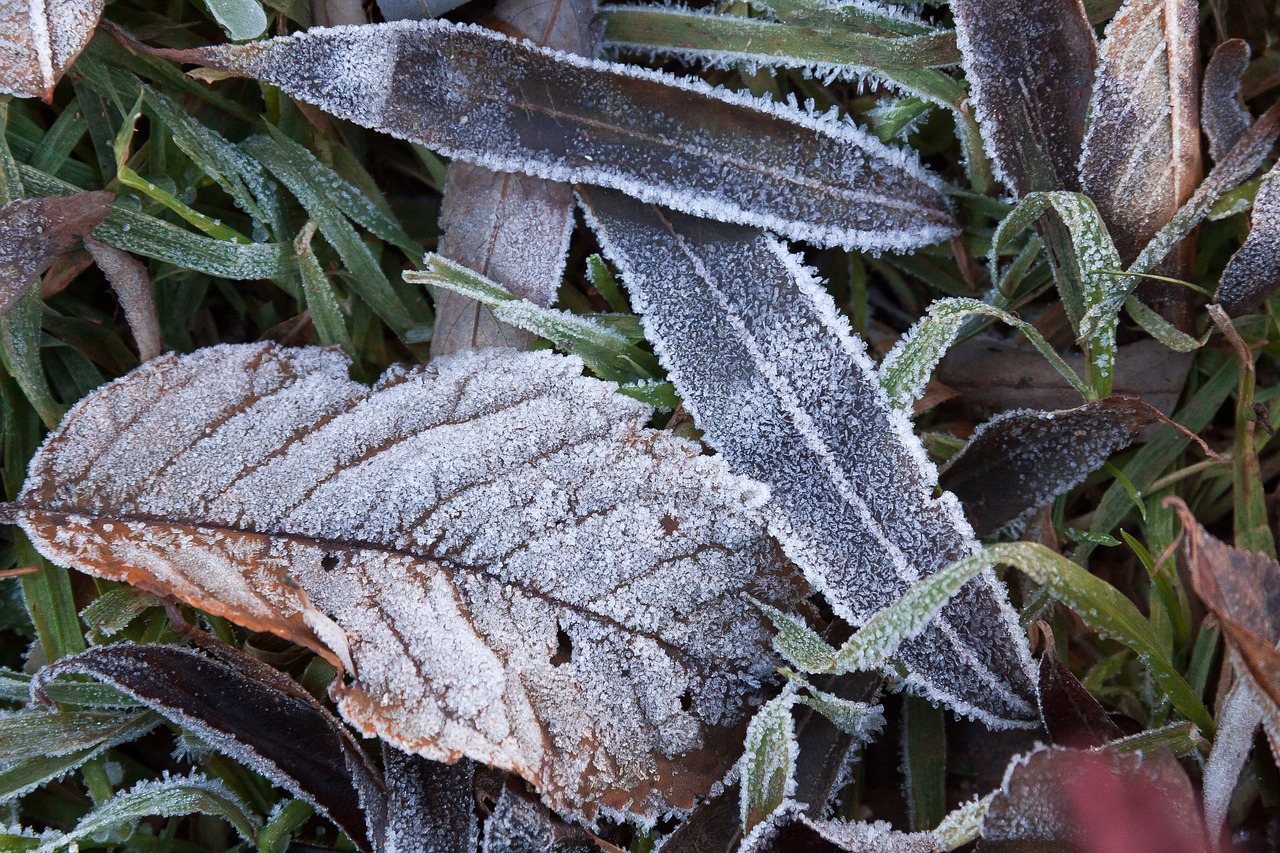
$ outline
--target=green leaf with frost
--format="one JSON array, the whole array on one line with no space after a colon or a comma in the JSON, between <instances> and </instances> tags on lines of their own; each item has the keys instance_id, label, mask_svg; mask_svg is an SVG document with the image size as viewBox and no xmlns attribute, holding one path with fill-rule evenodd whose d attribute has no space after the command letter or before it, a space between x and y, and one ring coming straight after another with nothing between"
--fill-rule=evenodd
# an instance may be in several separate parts
<instances>
[{"instance_id":1,"label":"green leaf with frost","mask_svg":"<svg viewBox=\"0 0 1280 853\"><path fill-rule=\"evenodd\" d=\"M795 786L795 771L798 752L794 722L791 711L796 700L793 688L788 686L781 695L765 703L753 718L748 727L741 765L740 815L744 834L769 816L787 800Z\"/></svg>"}]
</instances>

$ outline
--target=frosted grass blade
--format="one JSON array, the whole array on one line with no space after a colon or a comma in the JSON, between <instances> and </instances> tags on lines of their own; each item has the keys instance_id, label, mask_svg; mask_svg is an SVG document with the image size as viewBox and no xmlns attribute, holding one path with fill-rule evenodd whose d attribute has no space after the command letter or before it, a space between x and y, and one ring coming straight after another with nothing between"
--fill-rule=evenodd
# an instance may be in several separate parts
<instances>
[{"instance_id":1,"label":"frosted grass blade","mask_svg":"<svg viewBox=\"0 0 1280 853\"><path fill-rule=\"evenodd\" d=\"M425 21L318 30L243 46L211 47L162 55L260 79L342 118L433 148L444 155L499 171L520 172L551 180L611 187L694 214L767 228L793 238L871 250L904 250L945 239L956 230L937 183L909 152L891 149L852 125L816 117L798 109L711 87L702 82L624 65L604 63L531 46L480 28L437 21Z\"/></svg>"},{"instance_id":2,"label":"frosted grass blade","mask_svg":"<svg viewBox=\"0 0 1280 853\"><path fill-rule=\"evenodd\" d=\"M771 530L842 617L857 625L893 601L918 580L978 548L954 496L933 497L937 477L904 415L890 408L865 351L820 285L777 240L752 230L668 213L609 191L583 190L580 194L607 255L619 266L648 334L707 441L738 471L769 484L772 498L766 509ZM1035 718L1034 681L1026 640L995 577L986 573L963 591L921 635L898 650L915 688L993 726L1023 725Z\"/></svg>"}]
</instances>

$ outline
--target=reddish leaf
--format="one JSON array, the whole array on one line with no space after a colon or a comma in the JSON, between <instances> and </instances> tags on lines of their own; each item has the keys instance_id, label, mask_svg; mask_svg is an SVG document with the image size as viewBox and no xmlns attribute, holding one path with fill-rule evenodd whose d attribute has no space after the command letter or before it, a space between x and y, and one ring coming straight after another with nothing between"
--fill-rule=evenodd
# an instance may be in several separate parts
<instances>
[{"instance_id":1,"label":"reddish leaf","mask_svg":"<svg viewBox=\"0 0 1280 853\"><path fill-rule=\"evenodd\" d=\"M84 192L69 196L17 200L0 208L0 315L6 314L33 283L44 273L61 254L67 251L99 225L107 215L115 196L107 192Z\"/></svg>"}]
</instances>

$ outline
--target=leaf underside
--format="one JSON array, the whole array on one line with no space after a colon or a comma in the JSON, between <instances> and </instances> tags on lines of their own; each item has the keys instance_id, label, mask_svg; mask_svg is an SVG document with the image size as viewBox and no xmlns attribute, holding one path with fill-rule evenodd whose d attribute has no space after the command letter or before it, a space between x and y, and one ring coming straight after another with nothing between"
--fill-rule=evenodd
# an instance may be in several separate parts
<instances>
[{"instance_id":1,"label":"leaf underside","mask_svg":"<svg viewBox=\"0 0 1280 853\"><path fill-rule=\"evenodd\" d=\"M645 205L608 190L580 192L605 252L618 264L652 341L707 441L737 470L768 484L772 497L766 508L772 533L842 617L857 625L899 597L913 582L972 552L977 545L953 495L933 496L937 476L903 415L891 411L864 350L819 284L776 239L746 228L691 218ZM995 577L987 573L965 587L922 634L904 644L898 655L911 672L910 682L933 698L995 726L1030 723L1035 717L1034 689L1026 640Z\"/></svg>"},{"instance_id":2,"label":"leaf underside","mask_svg":"<svg viewBox=\"0 0 1280 853\"><path fill-rule=\"evenodd\" d=\"M672 807L688 808L727 768L746 703L774 671L765 624L742 592L789 609L804 590L783 565L757 514L762 491L683 439L643 428L649 409L580 374L579 359L492 349L387 372L373 390L348 379L346 358L330 350L285 349L270 345L217 346L183 358L162 357L85 398L35 457L18 503L9 507L44 555L61 564L177 597L255 630L271 630L342 661L353 680L336 687L340 711L358 730L444 762L467 756L525 776L553 807L591 818L600 810L650 817Z\"/></svg>"},{"instance_id":3,"label":"leaf underside","mask_svg":"<svg viewBox=\"0 0 1280 853\"><path fill-rule=\"evenodd\" d=\"M173 57L256 78L337 116L496 171L519 172L555 181L605 186L695 214L764 227L793 238L872 250L905 250L947 238L954 233L953 218L935 182L909 153L889 148L850 124L818 119L800 110L637 67L599 62L522 43L485 29L434 20L312 31L242 46L213 47L173 53Z\"/></svg>"}]
</instances>

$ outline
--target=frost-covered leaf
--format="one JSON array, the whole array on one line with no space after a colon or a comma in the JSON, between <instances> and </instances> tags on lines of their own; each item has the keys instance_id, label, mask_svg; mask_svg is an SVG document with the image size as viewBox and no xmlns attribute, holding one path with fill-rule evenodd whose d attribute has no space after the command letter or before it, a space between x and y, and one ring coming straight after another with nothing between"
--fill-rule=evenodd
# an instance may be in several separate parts
<instances>
[{"instance_id":1,"label":"frost-covered leaf","mask_svg":"<svg viewBox=\"0 0 1280 853\"><path fill-rule=\"evenodd\" d=\"M426 20L350 28L319 29L254 44L162 53L178 59L257 78L338 116L494 170L526 173L551 180L614 187L643 199L701 215L758 226L821 244L904 250L944 239L955 232L952 216L936 182L909 152L891 149L850 124L816 118L800 110L634 66L603 63L521 43L483 28Z\"/></svg>"},{"instance_id":2,"label":"frost-covered leaf","mask_svg":"<svg viewBox=\"0 0 1280 853\"><path fill-rule=\"evenodd\" d=\"M483 853L598 853L599 847L587 832L558 818L517 784L506 784L485 824Z\"/></svg>"},{"instance_id":3,"label":"frost-covered leaf","mask_svg":"<svg viewBox=\"0 0 1280 853\"><path fill-rule=\"evenodd\" d=\"M127 791L120 793L82 818L73 829L45 841L36 849L36 853L52 853L64 850L78 850L80 841L117 826L135 824L147 817L174 817L197 813L223 817L245 841L253 842L262 820L221 781L193 773L189 775L140 782Z\"/></svg>"},{"instance_id":4,"label":"frost-covered leaf","mask_svg":"<svg viewBox=\"0 0 1280 853\"><path fill-rule=\"evenodd\" d=\"M1128 0L1107 28L1100 52L1101 59L1090 105L1090 123L1080 163L1082 187L1100 209L1124 263L1128 264L1192 194L1201 178L1199 102L1198 3L1194 0Z\"/></svg>"},{"instance_id":5,"label":"frost-covered leaf","mask_svg":"<svg viewBox=\"0 0 1280 853\"><path fill-rule=\"evenodd\" d=\"M38 97L51 101L55 85L87 44L96 27L104 5L104 0L0 0L0 91L23 97Z\"/></svg>"},{"instance_id":6,"label":"frost-covered leaf","mask_svg":"<svg viewBox=\"0 0 1280 853\"><path fill-rule=\"evenodd\" d=\"M1126 754L1114 749L1074 750L1057 747L1043 747L1011 761L1001 788L992 799L981 824L984 844L1001 842L1065 844L1074 850L1125 850L1134 853L1208 853L1209 849L1198 813L1196 794L1184 770L1170 753Z\"/></svg>"},{"instance_id":7,"label":"frost-covered leaf","mask_svg":"<svg viewBox=\"0 0 1280 853\"><path fill-rule=\"evenodd\" d=\"M932 302L925 315L904 334L885 357L878 370L878 380L893 409L907 409L920 397L933 372L968 320L976 315L998 319L1022 332L1032 344L1072 387L1088 399L1090 390L1044 338L1035 327L988 303L969 298L947 298Z\"/></svg>"},{"instance_id":8,"label":"frost-covered leaf","mask_svg":"<svg viewBox=\"0 0 1280 853\"><path fill-rule=\"evenodd\" d=\"M116 294L138 348L141 360L146 361L159 355L165 351L158 320L151 282L145 266L139 261L126 253L86 236L84 240L85 247L108 280Z\"/></svg>"},{"instance_id":9,"label":"frost-covered leaf","mask_svg":"<svg viewBox=\"0 0 1280 853\"><path fill-rule=\"evenodd\" d=\"M0 208L0 315L6 314L28 289L60 255L70 249L104 220L115 197L110 192L81 192L67 197L49 197L15 200Z\"/></svg>"},{"instance_id":10,"label":"frost-covered leaf","mask_svg":"<svg viewBox=\"0 0 1280 853\"><path fill-rule=\"evenodd\" d=\"M120 715L114 724L107 724L94 729L92 739L83 733L76 736L80 740L91 741L72 751L55 754L48 752L23 759L0 770L0 803L5 803L30 792L49 781L63 776L114 747L138 739L156 727L160 720L154 713Z\"/></svg>"},{"instance_id":11,"label":"frost-covered leaf","mask_svg":"<svg viewBox=\"0 0 1280 853\"><path fill-rule=\"evenodd\" d=\"M348 729L292 681L272 668L234 648L208 645L212 656L180 647L122 643L98 646L44 668L33 686L38 694L44 681L68 673L87 674L131 697L199 737L211 747L243 763L312 805L335 822L363 851L375 850L376 840L367 829L359 794L379 787L379 776Z\"/></svg>"},{"instance_id":12,"label":"frost-covered leaf","mask_svg":"<svg viewBox=\"0 0 1280 853\"><path fill-rule=\"evenodd\" d=\"M771 529L841 617L859 625L919 580L978 547L953 495L934 496L936 476L905 415L890 408L863 347L820 284L779 241L749 229L691 218L638 203L617 193L594 190L581 193L604 250L617 263L651 339L700 429L731 466L768 484L772 498L766 508ZM911 672L908 682L933 698L994 725L1024 724L1035 717L1034 691L1025 634L1018 628L1002 587L989 572L967 586L920 636L904 644L897 653Z\"/></svg>"},{"instance_id":13,"label":"frost-covered leaf","mask_svg":"<svg viewBox=\"0 0 1280 853\"><path fill-rule=\"evenodd\" d=\"M1192 196L1164 227L1157 232L1129 268L1131 272L1144 273L1153 271L1178 245L1197 226L1206 218L1217 203L1266 164L1270 151L1280 133L1280 104L1275 104L1262 115L1222 160L1218 161L1205 179L1196 189Z\"/></svg>"},{"instance_id":14,"label":"frost-covered leaf","mask_svg":"<svg viewBox=\"0 0 1280 853\"><path fill-rule=\"evenodd\" d=\"M60 757L98 744L112 737L119 730L135 722L139 712L96 710L53 710L33 705L16 713L0 715L0 765L43 756Z\"/></svg>"},{"instance_id":15,"label":"frost-covered leaf","mask_svg":"<svg viewBox=\"0 0 1280 853\"><path fill-rule=\"evenodd\" d=\"M853 821L837 819L819 819L790 801L766 822L761 824L742 845L739 853L785 853L801 850L813 853L941 853L964 846L977 838L988 799L970 801L947 815L937 828L928 831L906 832L896 830L886 821Z\"/></svg>"},{"instance_id":16,"label":"frost-covered leaf","mask_svg":"<svg viewBox=\"0 0 1280 853\"><path fill-rule=\"evenodd\" d=\"M1201 124L1209 143L1210 155L1214 162L1221 160L1236 144L1253 123L1253 117L1240 99L1242 77L1248 68L1251 51L1248 42L1242 39L1230 39L1218 45L1204 71L1201 100Z\"/></svg>"},{"instance_id":17,"label":"frost-covered leaf","mask_svg":"<svg viewBox=\"0 0 1280 853\"><path fill-rule=\"evenodd\" d=\"M363 732L440 761L468 756L527 777L554 807L591 816L601 809L644 816L693 803L726 770L746 703L773 672L766 625L743 592L787 610L801 593L759 520L764 491L684 439L642 427L650 409L613 392L612 385L580 376L581 361L547 352L485 351L389 371L373 389L349 380L347 360L334 351L250 345L213 347L182 358L161 357L82 400L35 458L19 502L8 507L45 553L63 564L175 596L250 628L282 634L339 661L354 680L338 688L341 712Z\"/></svg>"},{"instance_id":18,"label":"frost-covered leaf","mask_svg":"<svg viewBox=\"0 0 1280 853\"><path fill-rule=\"evenodd\" d=\"M1202 776L1205 824L1211 833L1218 833L1226 821L1231 801L1253 746L1256 734L1267 716L1264 704L1266 700L1258 695L1257 688L1249 678L1238 678L1227 692L1215 719L1217 727Z\"/></svg>"},{"instance_id":19,"label":"frost-covered leaf","mask_svg":"<svg viewBox=\"0 0 1280 853\"><path fill-rule=\"evenodd\" d=\"M973 93L974 106L996 174L1018 196L1037 191L1078 189L1077 164L1081 149L1097 51L1093 30L1080 0L952 0L963 66Z\"/></svg>"},{"instance_id":20,"label":"frost-covered leaf","mask_svg":"<svg viewBox=\"0 0 1280 853\"><path fill-rule=\"evenodd\" d=\"M1263 179L1253 206L1251 230L1245 244L1232 256L1220 279L1215 298L1229 314L1236 316L1254 311L1280 286L1280 165L1276 165Z\"/></svg>"},{"instance_id":21,"label":"frost-covered leaf","mask_svg":"<svg viewBox=\"0 0 1280 853\"><path fill-rule=\"evenodd\" d=\"M383 759L386 788L386 825L378 848L381 853L413 853L418 850L430 853L474 853L479 841L473 794L475 767L473 762L465 760L449 765L405 753L384 743Z\"/></svg>"},{"instance_id":22,"label":"frost-covered leaf","mask_svg":"<svg viewBox=\"0 0 1280 853\"><path fill-rule=\"evenodd\" d=\"M780 808L794 792L798 748L792 711L795 701L794 686L789 685L783 694L768 701L753 717L748 728L740 768L740 814L743 831L749 835L754 828Z\"/></svg>"},{"instance_id":23,"label":"frost-covered leaf","mask_svg":"<svg viewBox=\"0 0 1280 853\"><path fill-rule=\"evenodd\" d=\"M1094 748L1122 737L1122 732L1108 716L1099 702L1079 681L1057 654L1052 635L1047 627L1041 627L1046 639L1039 663L1039 694L1042 720L1051 739L1056 745L1074 748Z\"/></svg>"},{"instance_id":24,"label":"frost-covered leaf","mask_svg":"<svg viewBox=\"0 0 1280 853\"><path fill-rule=\"evenodd\" d=\"M492 279L516 295L544 308L553 304L563 276L573 223L574 200L571 186L527 175L496 171L457 160L448 166L440 219L442 231L438 249L442 255ZM596 33L592 25L596 0L567 0L550 4L533 0L499 0L491 14L514 34L544 47L588 57L595 55ZM485 346L513 346L526 349L533 337L502 325L490 307L448 291L436 297L437 322L431 346L433 357Z\"/></svg>"},{"instance_id":25,"label":"frost-covered leaf","mask_svg":"<svg viewBox=\"0 0 1280 853\"><path fill-rule=\"evenodd\" d=\"M1116 452L1127 446L1138 434L1161 418L1159 412L1141 400L1117 396L1091 402L1070 410L1051 412L1024 410L1003 413L982 424L962 450L948 462L939 479L941 486L957 495L978 535L987 536L1027 511L1044 505L1079 484Z\"/></svg>"}]
</instances>

